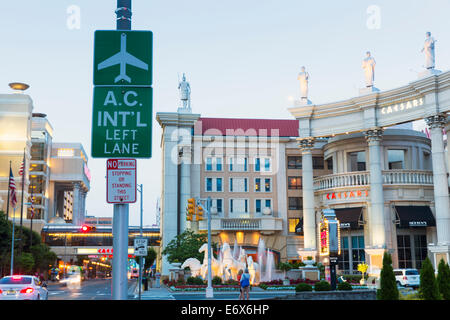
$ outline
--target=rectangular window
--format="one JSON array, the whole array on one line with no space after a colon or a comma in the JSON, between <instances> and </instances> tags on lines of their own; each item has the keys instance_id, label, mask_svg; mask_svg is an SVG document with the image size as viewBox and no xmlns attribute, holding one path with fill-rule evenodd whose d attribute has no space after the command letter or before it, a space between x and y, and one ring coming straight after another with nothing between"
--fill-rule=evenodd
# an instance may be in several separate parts
<instances>
[{"instance_id":1,"label":"rectangular window","mask_svg":"<svg viewBox=\"0 0 450 320\"><path fill-rule=\"evenodd\" d=\"M296 227L300 221L300 219L298 218L289 218L289 233L295 233L296 231Z\"/></svg>"},{"instance_id":2,"label":"rectangular window","mask_svg":"<svg viewBox=\"0 0 450 320\"><path fill-rule=\"evenodd\" d=\"M298 190L296 189L301 189L302 186L301 181L301 177L297 176L298 177L288 177L288 189L293 189Z\"/></svg>"},{"instance_id":3,"label":"rectangular window","mask_svg":"<svg viewBox=\"0 0 450 320\"><path fill-rule=\"evenodd\" d=\"M352 152L348 154L349 167L348 165L348 167L350 172L359 171L366 171L366 155L365 151L361 151L359 152Z\"/></svg>"},{"instance_id":4,"label":"rectangular window","mask_svg":"<svg viewBox=\"0 0 450 320\"><path fill-rule=\"evenodd\" d=\"M352 244L352 248L351 252L352 256L352 267L354 273L355 271L356 273L358 264L365 262L364 238L364 237L365 236L352 236L351 238Z\"/></svg>"},{"instance_id":5,"label":"rectangular window","mask_svg":"<svg viewBox=\"0 0 450 320\"><path fill-rule=\"evenodd\" d=\"M234 158L229 158L229 171L236 172L247 172L248 170L248 158L244 157L232 157Z\"/></svg>"},{"instance_id":6,"label":"rectangular window","mask_svg":"<svg viewBox=\"0 0 450 320\"><path fill-rule=\"evenodd\" d=\"M270 178L266 178L265 181L265 192L271 192L271 180Z\"/></svg>"},{"instance_id":7,"label":"rectangular window","mask_svg":"<svg viewBox=\"0 0 450 320\"><path fill-rule=\"evenodd\" d=\"M255 170L256 172L260 172L261 170L261 159L259 158L255 158Z\"/></svg>"},{"instance_id":8,"label":"rectangular window","mask_svg":"<svg viewBox=\"0 0 450 320\"><path fill-rule=\"evenodd\" d=\"M291 210L301 210L303 209L302 205L302 201L303 202L301 197L289 197L288 200L288 205L289 205L288 209Z\"/></svg>"},{"instance_id":9,"label":"rectangular window","mask_svg":"<svg viewBox=\"0 0 450 320\"><path fill-rule=\"evenodd\" d=\"M212 178L206 178L206 191L208 192L212 192Z\"/></svg>"},{"instance_id":10,"label":"rectangular window","mask_svg":"<svg viewBox=\"0 0 450 320\"><path fill-rule=\"evenodd\" d=\"M411 249L410 236L408 235L397 235L398 261L399 259L399 268L412 268L412 260Z\"/></svg>"},{"instance_id":11,"label":"rectangular window","mask_svg":"<svg viewBox=\"0 0 450 320\"><path fill-rule=\"evenodd\" d=\"M261 179L259 178L255 178L255 192L261 192Z\"/></svg>"},{"instance_id":12,"label":"rectangular window","mask_svg":"<svg viewBox=\"0 0 450 320\"><path fill-rule=\"evenodd\" d=\"M405 151L403 150L388 150L388 166L390 170L400 169L404 169L405 167Z\"/></svg>"},{"instance_id":13,"label":"rectangular window","mask_svg":"<svg viewBox=\"0 0 450 320\"><path fill-rule=\"evenodd\" d=\"M230 213L238 213L236 214L243 213L248 213L248 199L230 199Z\"/></svg>"},{"instance_id":14,"label":"rectangular window","mask_svg":"<svg viewBox=\"0 0 450 320\"><path fill-rule=\"evenodd\" d=\"M324 161L323 157L312 157L313 167L313 169L324 169Z\"/></svg>"},{"instance_id":15,"label":"rectangular window","mask_svg":"<svg viewBox=\"0 0 450 320\"><path fill-rule=\"evenodd\" d=\"M216 200L216 205L217 213L222 213L223 211L223 200L221 199L216 199L215 202Z\"/></svg>"},{"instance_id":16,"label":"rectangular window","mask_svg":"<svg viewBox=\"0 0 450 320\"><path fill-rule=\"evenodd\" d=\"M206 171L212 171L212 158L207 158L206 161Z\"/></svg>"},{"instance_id":17,"label":"rectangular window","mask_svg":"<svg viewBox=\"0 0 450 320\"><path fill-rule=\"evenodd\" d=\"M341 255L339 256L338 265L339 270L346 274L350 273L350 261L349 248L349 244L348 237L342 237L341 240Z\"/></svg>"},{"instance_id":18,"label":"rectangular window","mask_svg":"<svg viewBox=\"0 0 450 320\"><path fill-rule=\"evenodd\" d=\"M273 207L271 205L271 199L266 199L265 202L265 207L269 208Z\"/></svg>"},{"instance_id":19,"label":"rectangular window","mask_svg":"<svg viewBox=\"0 0 450 320\"><path fill-rule=\"evenodd\" d=\"M230 178L230 186L229 191L232 192L248 192L248 178Z\"/></svg>"},{"instance_id":20,"label":"rectangular window","mask_svg":"<svg viewBox=\"0 0 450 320\"><path fill-rule=\"evenodd\" d=\"M302 169L302 157L300 156L288 156L288 169Z\"/></svg>"},{"instance_id":21,"label":"rectangular window","mask_svg":"<svg viewBox=\"0 0 450 320\"><path fill-rule=\"evenodd\" d=\"M222 158L216 158L216 171L222 171Z\"/></svg>"},{"instance_id":22,"label":"rectangular window","mask_svg":"<svg viewBox=\"0 0 450 320\"><path fill-rule=\"evenodd\" d=\"M416 269L421 269L423 260L427 257L427 244L426 235L414 235L414 242Z\"/></svg>"},{"instance_id":23,"label":"rectangular window","mask_svg":"<svg viewBox=\"0 0 450 320\"><path fill-rule=\"evenodd\" d=\"M261 205L261 201L260 199L256 199L255 204L255 212L257 213L261 213L262 211Z\"/></svg>"},{"instance_id":24,"label":"rectangular window","mask_svg":"<svg viewBox=\"0 0 450 320\"><path fill-rule=\"evenodd\" d=\"M271 170L271 165L270 160L269 158L265 158L264 161L265 165L264 166L264 171L266 172L270 172Z\"/></svg>"},{"instance_id":25,"label":"rectangular window","mask_svg":"<svg viewBox=\"0 0 450 320\"><path fill-rule=\"evenodd\" d=\"M221 192L222 192L222 178L216 178L216 191Z\"/></svg>"},{"instance_id":26,"label":"rectangular window","mask_svg":"<svg viewBox=\"0 0 450 320\"><path fill-rule=\"evenodd\" d=\"M327 169L329 170L333 170L333 158L331 157L326 160L327 164Z\"/></svg>"}]
</instances>

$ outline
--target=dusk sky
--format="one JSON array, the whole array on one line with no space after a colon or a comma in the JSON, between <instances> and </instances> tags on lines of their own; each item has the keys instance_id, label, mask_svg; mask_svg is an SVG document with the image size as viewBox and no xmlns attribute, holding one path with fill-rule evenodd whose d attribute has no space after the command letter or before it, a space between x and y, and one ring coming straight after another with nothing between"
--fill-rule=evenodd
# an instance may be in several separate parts
<instances>
[{"instance_id":1,"label":"dusk sky","mask_svg":"<svg viewBox=\"0 0 450 320\"><path fill-rule=\"evenodd\" d=\"M447 71L450 66L450 2L442 0L426 1L369 1L231 0L225 1L207 0L168 0L164 1L132 0L132 30L152 30L154 37L153 75L154 89L153 112L153 158L146 160L138 160L138 183L144 184L144 226L155 223L156 200L161 191L161 130L155 119L156 112L176 112L179 104L178 77L185 73L191 87L192 111L206 117L228 117L294 119L287 109L293 100L299 98L299 84L296 76L304 64L310 75L309 99L318 104L355 97L365 84L361 63L366 51L370 51L377 62L375 72L375 86L382 91L402 86L417 79L417 73L423 70L424 55L420 52L428 30L436 40L436 69ZM34 112L46 113L54 129L54 142L81 142L88 156L92 179L86 205L88 215L112 217L113 206L106 203L105 160L91 158L91 135L93 78L93 43L95 30L115 29L116 0L19 0L2 2L2 18L0 22L1 51L0 74L0 93L10 93L8 82L24 82L30 85L28 93L34 101ZM130 225L139 225L139 202L130 206Z\"/></svg>"}]
</instances>

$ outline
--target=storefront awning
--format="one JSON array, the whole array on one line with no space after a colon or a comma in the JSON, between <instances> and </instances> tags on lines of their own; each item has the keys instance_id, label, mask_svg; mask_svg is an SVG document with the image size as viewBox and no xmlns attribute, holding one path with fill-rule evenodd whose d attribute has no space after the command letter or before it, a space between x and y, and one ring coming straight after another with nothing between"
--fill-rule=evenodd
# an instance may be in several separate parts
<instances>
[{"instance_id":1,"label":"storefront awning","mask_svg":"<svg viewBox=\"0 0 450 320\"><path fill-rule=\"evenodd\" d=\"M434 217L429 206L395 206L395 210L396 210L400 228L419 227L427 227L436 226L436 222Z\"/></svg>"},{"instance_id":2,"label":"storefront awning","mask_svg":"<svg viewBox=\"0 0 450 320\"><path fill-rule=\"evenodd\" d=\"M363 207L356 207L352 208L345 208L333 209L335 210L336 218L339 220L341 229L358 229L362 228L363 221L362 212Z\"/></svg>"}]
</instances>

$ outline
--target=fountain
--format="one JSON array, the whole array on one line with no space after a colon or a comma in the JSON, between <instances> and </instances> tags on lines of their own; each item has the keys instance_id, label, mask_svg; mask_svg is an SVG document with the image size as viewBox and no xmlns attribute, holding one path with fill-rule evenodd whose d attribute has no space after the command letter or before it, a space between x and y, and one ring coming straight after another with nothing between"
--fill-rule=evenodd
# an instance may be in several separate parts
<instances>
[{"instance_id":1,"label":"fountain","mask_svg":"<svg viewBox=\"0 0 450 320\"><path fill-rule=\"evenodd\" d=\"M224 281L232 279L237 281L237 276L240 270L244 271L246 267L250 274L252 284L261 282L271 281L273 277L275 268L274 254L271 250L265 247L264 239L260 239L258 244L257 255L257 261L254 261L252 256L247 254L245 250L235 241L233 248L232 250L226 241L218 251L217 258L212 257L211 261L212 265L212 276L218 276ZM204 258L202 263L194 258L190 258L185 261L181 267L184 268L188 267L191 271L192 276L199 276L206 280L207 272L208 254L207 243L204 243L198 252L204 252Z\"/></svg>"}]
</instances>

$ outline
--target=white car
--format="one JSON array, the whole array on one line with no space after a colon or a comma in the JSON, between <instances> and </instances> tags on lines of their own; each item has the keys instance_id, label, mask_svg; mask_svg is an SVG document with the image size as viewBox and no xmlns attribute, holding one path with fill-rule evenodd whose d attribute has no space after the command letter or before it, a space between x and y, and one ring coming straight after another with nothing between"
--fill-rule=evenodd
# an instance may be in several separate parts
<instances>
[{"instance_id":1,"label":"white car","mask_svg":"<svg viewBox=\"0 0 450 320\"><path fill-rule=\"evenodd\" d=\"M406 286L415 288L420 286L420 275L417 269L394 269L394 273L396 280L397 284L401 285L402 286Z\"/></svg>"},{"instance_id":2,"label":"white car","mask_svg":"<svg viewBox=\"0 0 450 320\"><path fill-rule=\"evenodd\" d=\"M15 275L11 276L7 276L0 279L0 300L48 300L48 293L46 284L41 282L38 278L34 276L22 275Z\"/></svg>"}]
</instances>

